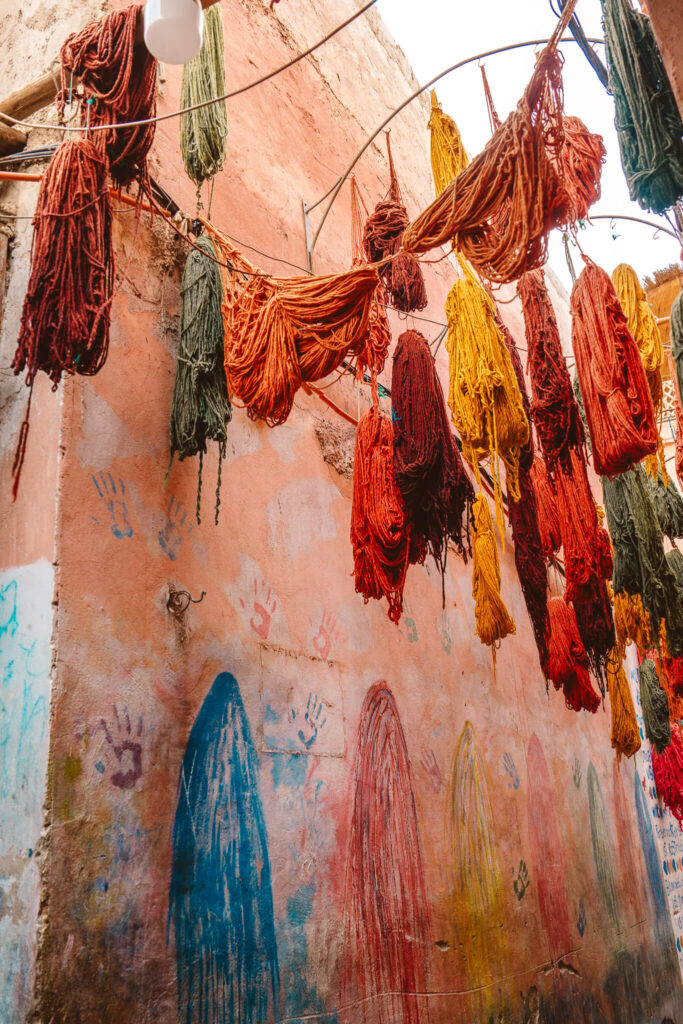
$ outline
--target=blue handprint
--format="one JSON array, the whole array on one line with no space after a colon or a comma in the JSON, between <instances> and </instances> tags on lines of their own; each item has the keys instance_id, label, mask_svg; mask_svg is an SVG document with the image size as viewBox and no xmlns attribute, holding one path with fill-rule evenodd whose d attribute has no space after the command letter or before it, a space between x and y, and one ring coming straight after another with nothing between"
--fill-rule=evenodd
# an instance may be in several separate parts
<instances>
[{"instance_id":1,"label":"blue handprint","mask_svg":"<svg viewBox=\"0 0 683 1024\"><path fill-rule=\"evenodd\" d=\"M513 760L509 753L506 752L503 759L503 765L505 770L510 777L511 780L508 784L508 788L513 787L515 790L519 788L520 784L520 779Z\"/></svg>"},{"instance_id":2,"label":"blue handprint","mask_svg":"<svg viewBox=\"0 0 683 1024\"><path fill-rule=\"evenodd\" d=\"M118 488L111 473L99 472L99 480L93 473L92 480L100 497L104 502L111 519L111 529L114 536L120 539L125 537L129 539L133 534L133 529L130 525L127 518L127 510L125 500L125 486L121 478L118 479Z\"/></svg>"},{"instance_id":3,"label":"blue handprint","mask_svg":"<svg viewBox=\"0 0 683 1024\"><path fill-rule=\"evenodd\" d=\"M186 527L188 515L181 502L172 496L169 503L165 526L158 533L158 539L161 547L171 560L175 560L184 536L192 530L192 523L188 522Z\"/></svg>"},{"instance_id":4,"label":"blue handprint","mask_svg":"<svg viewBox=\"0 0 683 1024\"><path fill-rule=\"evenodd\" d=\"M577 921L577 930L580 936L583 937L585 931L586 925L586 917L584 905L582 899L579 902L579 911Z\"/></svg>"},{"instance_id":5,"label":"blue handprint","mask_svg":"<svg viewBox=\"0 0 683 1024\"><path fill-rule=\"evenodd\" d=\"M321 714L323 710L323 703L316 694L309 693L303 726L298 732L298 736L300 741L306 749L310 749L317 738L318 732L326 723L326 716L321 721ZM292 719L296 719L296 711L292 708ZM305 732L309 733L308 738Z\"/></svg>"}]
</instances>

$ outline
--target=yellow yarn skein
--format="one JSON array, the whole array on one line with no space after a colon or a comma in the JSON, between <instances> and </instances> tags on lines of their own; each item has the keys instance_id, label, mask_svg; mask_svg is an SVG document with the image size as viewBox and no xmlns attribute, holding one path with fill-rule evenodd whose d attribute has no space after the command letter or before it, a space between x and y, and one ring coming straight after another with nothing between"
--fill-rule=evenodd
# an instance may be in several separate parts
<instances>
[{"instance_id":1,"label":"yellow yarn skein","mask_svg":"<svg viewBox=\"0 0 683 1024\"><path fill-rule=\"evenodd\" d=\"M654 641L649 615L644 610L641 594L631 595L621 592L614 595L614 619L617 642L620 647L624 648L633 641L643 656L652 648Z\"/></svg>"},{"instance_id":2,"label":"yellow yarn skein","mask_svg":"<svg viewBox=\"0 0 683 1024\"><path fill-rule=\"evenodd\" d=\"M611 730L610 735L611 745L615 749L618 764L622 755L628 757L633 756L642 746L631 691L622 664L622 653L617 645L610 652L607 662L606 673L611 712Z\"/></svg>"},{"instance_id":3,"label":"yellow yarn skein","mask_svg":"<svg viewBox=\"0 0 683 1024\"><path fill-rule=\"evenodd\" d=\"M431 135L431 162L436 194L437 197L470 162L464 147L459 130L451 117L444 113L437 99L436 92L431 90L431 114L428 125Z\"/></svg>"},{"instance_id":4,"label":"yellow yarn skein","mask_svg":"<svg viewBox=\"0 0 683 1024\"><path fill-rule=\"evenodd\" d=\"M500 584L501 580L499 559L493 529L493 522L488 502L484 494L480 491L476 496L472 506L473 544L473 564L472 593L475 603L476 632L483 644L493 647L495 660L495 644L508 635L516 633L516 625L507 610L500 595Z\"/></svg>"}]
</instances>

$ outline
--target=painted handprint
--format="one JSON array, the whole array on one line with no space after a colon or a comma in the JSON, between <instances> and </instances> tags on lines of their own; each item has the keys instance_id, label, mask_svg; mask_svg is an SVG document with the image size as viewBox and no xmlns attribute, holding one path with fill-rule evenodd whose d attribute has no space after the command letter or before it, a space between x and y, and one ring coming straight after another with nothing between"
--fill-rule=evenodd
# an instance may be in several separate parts
<instances>
[{"instance_id":1,"label":"painted handprint","mask_svg":"<svg viewBox=\"0 0 683 1024\"><path fill-rule=\"evenodd\" d=\"M503 765L506 772L509 776L511 781L508 782L508 788L518 789L520 785L520 779L513 760L510 754L506 752L503 759Z\"/></svg>"},{"instance_id":2,"label":"painted handprint","mask_svg":"<svg viewBox=\"0 0 683 1024\"><path fill-rule=\"evenodd\" d=\"M324 705L322 700L318 698L317 694L309 693L306 710L302 724L302 728L298 732L299 740L306 749L309 750L317 738L319 730L323 728L327 721L326 712L322 718L324 710ZM296 721L296 710L292 708L292 720Z\"/></svg>"},{"instance_id":3,"label":"painted handprint","mask_svg":"<svg viewBox=\"0 0 683 1024\"><path fill-rule=\"evenodd\" d=\"M441 645L446 654L450 654L452 645L452 638L449 618L446 612L444 611L441 618Z\"/></svg>"},{"instance_id":4,"label":"painted handprint","mask_svg":"<svg viewBox=\"0 0 683 1024\"><path fill-rule=\"evenodd\" d=\"M580 765L578 758L575 758L573 763L572 770L572 775L574 783L577 789L580 787L582 778L582 773Z\"/></svg>"},{"instance_id":5,"label":"painted handprint","mask_svg":"<svg viewBox=\"0 0 683 1024\"><path fill-rule=\"evenodd\" d=\"M524 861L520 860L518 872L513 884L513 889L519 902L523 899L527 889L529 888L530 882L528 875L527 867Z\"/></svg>"},{"instance_id":6,"label":"painted handprint","mask_svg":"<svg viewBox=\"0 0 683 1024\"><path fill-rule=\"evenodd\" d=\"M277 602L265 580L259 581L255 579L253 583L253 615L249 618L250 626L264 642L268 636L272 617L277 607ZM240 597L240 605L246 609L245 601Z\"/></svg>"},{"instance_id":7,"label":"painted handprint","mask_svg":"<svg viewBox=\"0 0 683 1024\"><path fill-rule=\"evenodd\" d=\"M132 789L142 774L142 744L143 724L141 715L137 717L137 722L132 724L126 707L120 716L116 705L113 709L114 719L110 724L102 717L94 732L103 731L108 748L116 760L111 762L112 771L110 776L112 784L120 789ZM104 762L100 760L94 764L98 773L104 775L106 770Z\"/></svg>"},{"instance_id":8,"label":"painted handprint","mask_svg":"<svg viewBox=\"0 0 683 1024\"><path fill-rule=\"evenodd\" d=\"M403 619L407 632L407 637L409 642L412 643L416 642L418 638L417 629L414 617L413 618L412 608L406 603L404 607L404 615Z\"/></svg>"},{"instance_id":9,"label":"painted handprint","mask_svg":"<svg viewBox=\"0 0 683 1024\"><path fill-rule=\"evenodd\" d=\"M158 539L161 547L171 560L175 560L184 537L192 531L192 522L188 520L188 514L181 502L172 496L169 501L165 525L158 533Z\"/></svg>"},{"instance_id":10,"label":"painted handprint","mask_svg":"<svg viewBox=\"0 0 683 1024\"><path fill-rule=\"evenodd\" d=\"M582 900L580 899L578 909L577 926L577 930L580 936L583 937L585 931L586 925L586 917L584 905Z\"/></svg>"},{"instance_id":11,"label":"painted handprint","mask_svg":"<svg viewBox=\"0 0 683 1024\"><path fill-rule=\"evenodd\" d=\"M421 765L427 776L434 792L437 793L443 788L443 782L439 766L433 750L429 750L422 753L420 760Z\"/></svg>"},{"instance_id":12,"label":"painted handprint","mask_svg":"<svg viewBox=\"0 0 683 1024\"><path fill-rule=\"evenodd\" d=\"M119 476L117 485L111 473L100 472L98 475L92 474L93 483L109 514L111 521L111 530L116 538L130 538L133 534L133 529L128 520L128 514L126 504L126 493L124 481ZM96 522L100 523L94 516Z\"/></svg>"},{"instance_id":13,"label":"painted handprint","mask_svg":"<svg viewBox=\"0 0 683 1024\"><path fill-rule=\"evenodd\" d=\"M317 633L313 640L313 645L319 655L323 660L327 660L331 651L332 640L335 636L336 624L336 618L330 611L323 610L321 622Z\"/></svg>"}]
</instances>

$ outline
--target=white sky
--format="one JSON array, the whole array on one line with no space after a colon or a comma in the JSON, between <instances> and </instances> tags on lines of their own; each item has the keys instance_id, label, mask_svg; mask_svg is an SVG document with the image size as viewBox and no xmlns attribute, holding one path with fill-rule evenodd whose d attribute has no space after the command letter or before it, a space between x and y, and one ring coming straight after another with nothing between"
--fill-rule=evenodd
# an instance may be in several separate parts
<instances>
[{"instance_id":1,"label":"white sky","mask_svg":"<svg viewBox=\"0 0 683 1024\"><path fill-rule=\"evenodd\" d=\"M386 24L411 63L421 85L455 62L480 52L515 42L549 37L557 20L547 0L424 0L379 0L378 8ZM608 155L602 173L602 197L593 208L592 213L626 214L656 221L660 218L630 201L621 165L614 123L614 105L578 46L574 42L563 45L565 113L580 117L591 131L602 134ZM654 232L646 226L615 220L613 231L609 221L596 221L579 235L584 251L610 274L617 263L630 262L640 277L679 260L679 247L674 239L662 233L654 240ZM436 87L443 109L455 119L471 157L481 150L491 136L480 71L476 62L443 78ZM504 119L520 98L534 66L534 47L488 57L485 62L487 75L499 116ZM580 0L576 11L587 37L602 38L600 0ZM571 285L559 231L551 235L550 264L569 291ZM583 264L576 248L572 249L577 274ZM604 46L595 47L604 62Z\"/></svg>"}]
</instances>

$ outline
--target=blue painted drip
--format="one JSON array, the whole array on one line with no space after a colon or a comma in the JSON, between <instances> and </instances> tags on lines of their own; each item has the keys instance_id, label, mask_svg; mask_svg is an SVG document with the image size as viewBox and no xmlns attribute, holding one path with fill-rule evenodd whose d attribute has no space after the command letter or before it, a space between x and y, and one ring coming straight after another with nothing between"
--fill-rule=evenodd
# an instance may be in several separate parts
<instances>
[{"instance_id":1,"label":"blue painted drip","mask_svg":"<svg viewBox=\"0 0 683 1024\"><path fill-rule=\"evenodd\" d=\"M169 906L169 929L173 926L176 950L179 1020L187 1024L260 1024L279 1015L279 972L266 827L258 787L258 761L237 681L229 672L218 675L198 714L190 734L180 774L173 837L173 856Z\"/></svg>"},{"instance_id":2,"label":"blue painted drip","mask_svg":"<svg viewBox=\"0 0 683 1024\"><path fill-rule=\"evenodd\" d=\"M635 776L635 798L639 831L649 883L657 915L667 912L667 903L660 871L658 855L641 781L636 771Z\"/></svg>"}]
</instances>

